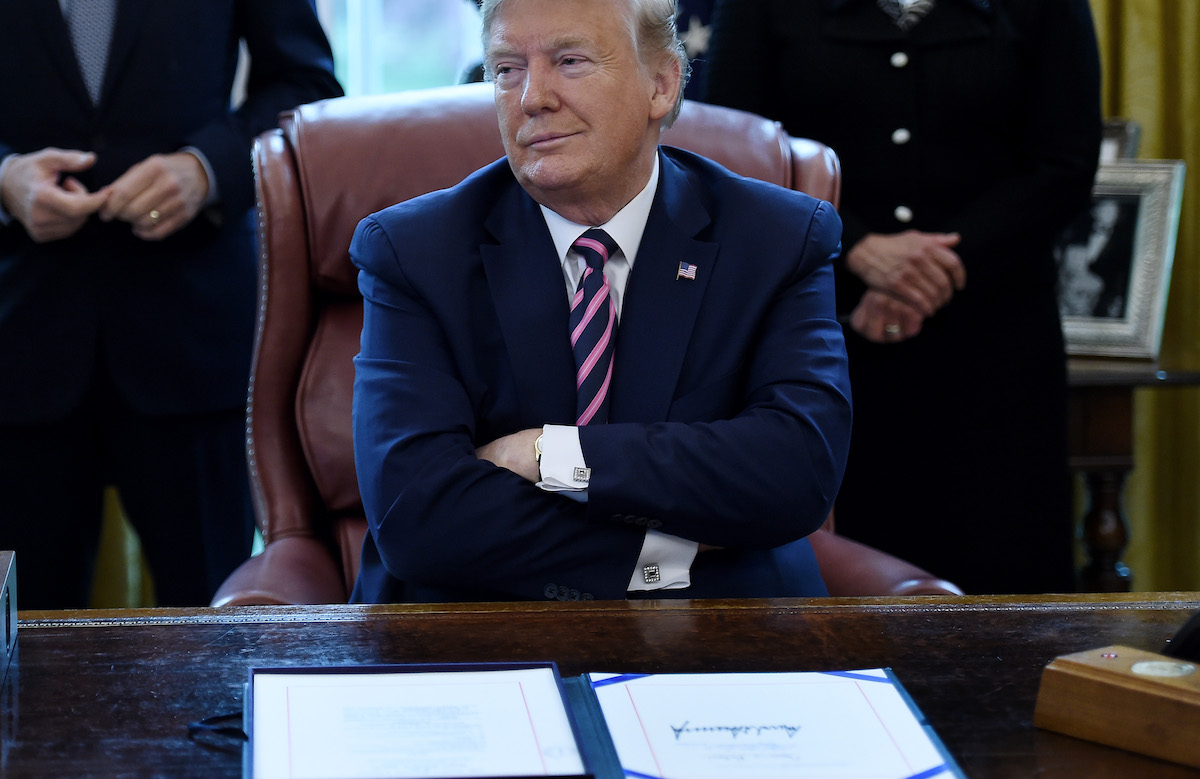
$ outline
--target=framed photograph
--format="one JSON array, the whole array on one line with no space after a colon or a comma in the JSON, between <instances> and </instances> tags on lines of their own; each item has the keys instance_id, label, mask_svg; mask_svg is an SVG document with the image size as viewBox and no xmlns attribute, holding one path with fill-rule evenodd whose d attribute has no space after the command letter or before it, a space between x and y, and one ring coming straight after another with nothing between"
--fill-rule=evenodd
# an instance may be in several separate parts
<instances>
[{"instance_id":1,"label":"framed photograph","mask_svg":"<svg viewBox=\"0 0 1200 779\"><path fill-rule=\"evenodd\" d=\"M1054 252L1058 270L1058 300L1068 355L1154 359L1158 357L1179 219L1185 167L1181 160L1102 163L1097 173L1089 209L1074 221L1057 242Z\"/></svg>"},{"instance_id":2,"label":"framed photograph","mask_svg":"<svg viewBox=\"0 0 1200 779\"><path fill-rule=\"evenodd\" d=\"M1100 159L1101 163L1137 158L1140 141L1140 124L1131 120L1120 118L1115 118L1104 121Z\"/></svg>"}]
</instances>

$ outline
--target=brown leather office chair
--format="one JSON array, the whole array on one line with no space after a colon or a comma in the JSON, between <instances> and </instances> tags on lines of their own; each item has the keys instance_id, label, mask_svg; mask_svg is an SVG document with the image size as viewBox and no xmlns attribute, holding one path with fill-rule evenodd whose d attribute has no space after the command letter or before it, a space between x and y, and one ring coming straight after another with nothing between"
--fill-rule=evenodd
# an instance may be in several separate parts
<instances>
[{"instance_id":1,"label":"brown leather office chair","mask_svg":"<svg viewBox=\"0 0 1200 779\"><path fill-rule=\"evenodd\" d=\"M301 107L283 117L281 129L260 136L253 151L258 186L261 303L249 397L247 443L258 524L264 536L265 549L234 572L214 598L214 605L346 602L354 583L366 525L355 476L351 432L352 358L358 351L363 309L347 247L359 219L396 202L457 183L469 173L503 155L490 85L475 84L370 97L339 98ZM751 114L690 102L663 141L707 155L742 173L838 202L840 166L832 150L812 141L787 137L776 124ZM957 594L958 589L909 564L822 529L812 541L832 595Z\"/></svg>"}]
</instances>

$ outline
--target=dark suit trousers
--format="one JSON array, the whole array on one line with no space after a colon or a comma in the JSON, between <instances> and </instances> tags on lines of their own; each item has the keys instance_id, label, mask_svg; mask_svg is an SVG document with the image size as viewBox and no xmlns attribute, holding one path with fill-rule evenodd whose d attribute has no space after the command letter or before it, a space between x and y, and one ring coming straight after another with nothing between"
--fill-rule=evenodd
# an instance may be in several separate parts
<instances>
[{"instance_id":1,"label":"dark suit trousers","mask_svg":"<svg viewBox=\"0 0 1200 779\"><path fill-rule=\"evenodd\" d=\"M127 515L138 533L153 576L158 605L206 605L221 582L250 553L253 525L243 441L244 413L241 408L204 415L156 417L139 414L119 398L102 367L81 405L65 418L53 422L18 426L0 425L0 548L17 552L19 608L28 609L87 607L101 522L103 488L115 484Z\"/></svg>"}]
</instances>

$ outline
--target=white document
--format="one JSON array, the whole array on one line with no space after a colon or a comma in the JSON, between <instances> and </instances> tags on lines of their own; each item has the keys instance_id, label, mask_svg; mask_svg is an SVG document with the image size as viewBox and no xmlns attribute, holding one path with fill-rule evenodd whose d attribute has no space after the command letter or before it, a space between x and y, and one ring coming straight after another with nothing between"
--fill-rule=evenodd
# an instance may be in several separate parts
<instances>
[{"instance_id":1,"label":"white document","mask_svg":"<svg viewBox=\"0 0 1200 779\"><path fill-rule=\"evenodd\" d=\"M383 777L424 778L581 775L585 771L552 667L472 671L291 673L284 669L254 673L251 716L252 771L254 779L349 777Z\"/></svg>"},{"instance_id":2,"label":"white document","mask_svg":"<svg viewBox=\"0 0 1200 779\"><path fill-rule=\"evenodd\" d=\"M589 675L626 776L644 779L804 779L876 779L942 778L960 775L918 719L899 686L885 670L875 669L832 673L760 673L634 675L593 674Z\"/></svg>"}]
</instances>

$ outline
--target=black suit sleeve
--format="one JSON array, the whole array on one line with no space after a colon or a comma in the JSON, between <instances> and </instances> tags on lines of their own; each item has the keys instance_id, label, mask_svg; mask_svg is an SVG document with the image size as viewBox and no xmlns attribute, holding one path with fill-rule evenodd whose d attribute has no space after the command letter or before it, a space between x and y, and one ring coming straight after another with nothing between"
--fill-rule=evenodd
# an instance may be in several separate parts
<instances>
[{"instance_id":1,"label":"black suit sleeve","mask_svg":"<svg viewBox=\"0 0 1200 779\"><path fill-rule=\"evenodd\" d=\"M333 74L333 62L330 47L310 2L306 0L250 0L237 5L235 33L245 42L250 61L245 100L234 112L213 120L190 135L185 145L199 148L213 168L221 198L221 210L227 217L241 214L253 204L253 172L248 160L250 145L256 135L276 125L281 112L315 100L342 95L342 91Z\"/></svg>"}]
</instances>

